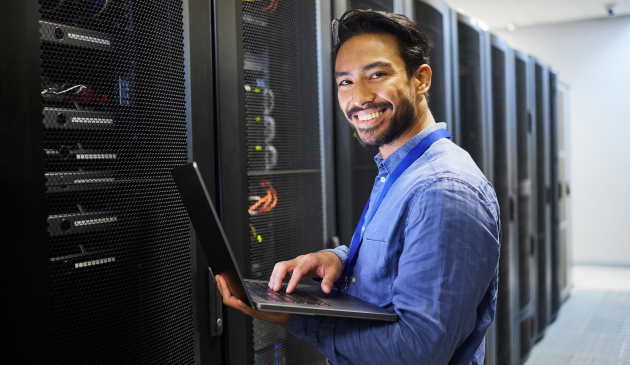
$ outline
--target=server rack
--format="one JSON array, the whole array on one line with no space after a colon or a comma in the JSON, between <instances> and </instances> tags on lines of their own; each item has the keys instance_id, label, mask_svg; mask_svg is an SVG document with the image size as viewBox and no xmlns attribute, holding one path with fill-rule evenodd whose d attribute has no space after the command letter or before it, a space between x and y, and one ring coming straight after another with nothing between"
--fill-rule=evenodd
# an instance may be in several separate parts
<instances>
[{"instance_id":1,"label":"server rack","mask_svg":"<svg viewBox=\"0 0 630 365\"><path fill-rule=\"evenodd\" d=\"M536 164L537 206L536 212L537 218L537 319L536 341L540 340L544 335L546 327L551 317L552 262L551 231L551 171L549 93L549 68L538 59L534 59L536 111Z\"/></svg>"},{"instance_id":2,"label":"server rack","mask_svg":"<svg viewBox=\"0 0 630 365\"><path fill-rule=\"evenodd\" d=\"M561 268L560 249L560 192L561 190L559 172L559 140L557 90L557 72L550 68L548 75L549 81L549 92L550 156L550 189L551 221L551 237L550 241L551 249L551 298L550 323L555 320L559 311L561 303L561 292L560 272Z\"/></svg>"},{"instance_id":3,"label":"server rack","mask_svg":"<svg viewBox=\"0 0 630 365\"><path fill-rule=\"evenodd\" d=\"M533 113L534 103L532 89L533 85L532 74L533 69L529 58L525 53L515 51L515 69L517 148L518 199L517 203L518 231L518 270L519 316L519 345L518 350L520 363L524 363L528 357L533 344L532 339L535 332L535 296L535 254L536 250L535 239L535 185L531 182L535 181L535 162L534 137L535 125L533 121Z\"/></svg>"},{"instance_id":4,"label":"server rack","mask_svg":"<svg viewBox=\"0 0 630 365\"><path fill-rule=\"evenodd\" d=\"M492 183L493 175L492 110L490 59L490 34L483 29L483 25L477 19L458 13L458 36L459 78L460 146L468 152L484 174Z\"/></svg>"},{"instance_id":5,"label":"server rack","mask_svg":"<svg viewBox=\"0 0 630 365\"><path fill-rule=\"evenodd\" d=\"M215 64L213 47L214 29L213 9L206 0L184 0L184 59L186 94L187 152L189 162L196 161L214 205L218 205L217 153L215 114L217 110L214 101L214 68ZM191 225L190 230L191 259L194 331L194 359L196 364L221 364L223 359L222 352L222 336L223 330L222 301L207 260L196 238L194 230Z\"/></svg>"},{"instance_id":6,"label":"server rack","mask_svg":"<svg viewBox=\"0 0 630 365\"><path fill-rule=\"evenodd\" d=\"M493 134L491 63L491 46L490 35L481 23L475 19L458 13L458 45L459 67L460 146L468 152L490 182L494 183L494 157ZM497 344L496 323L492 323L486 335L486 364L497 364L496 354Z\"/></svg>"},{"instance_id":7,"label":"server rack","mask_svg":"<svg viewBox=\"0 0 630 365\"><path fill-rule=\"evenodd\" d=\"M494 163L494 184L501 211L501 219L502 233L499 279L499 288L495 321L497 325L497 363L507 365L512 364L516 365L520 363L519 348L519 323L518 250L517 183L517 152L515 148L517 137L516 114L515 61L514 52L502 38L492 35L492 81L494 142L495 146Z\"/></svg>"},{"instance_id":8,"label":"server rack","mask_svg":"<svg viewBox=\"0 0 630 365\"><path fill-rule=\"evenodd\" d=\"M6 292L11 298L11 352L24 363L41 363L194 362L190 238L187 218L169 171L187 161L185 72L184 67L183 5L181 0L149 7L133 1L104 2L28 1L7 1L1 17L4 32L15 36L3 37L1 63L3 88L1 92L3 188L10 193L2 206L12 213L4 223L11 272L15 275Z\"/></svg>"},{"instance_id":9,"label":"server rack","mask_svg":"<svg viewBox=\"0 0 630 365\"><path fill-rule=\"evenodd\" d=\"M217 84L219 177L222 221L244 276L254 278L268 278L276 262L291 259L301 254L321 250L334 231L328 229L334 216L326 203L331 190L327 183L331 176L321 161L331 158L332 149L323 136L332 136L330 88L330 80L322 75L330 75L330 1L301 0L289 2L214 1ZM320 363L327 361L314 346L296 339L285 329L269 323L248 318L236 311L228 310L226 314L227 354L229 364Z\"/></svg>"},{"instance_id":10,"label":"server rack","mask_svg":"<svg viewBox=\"0 0 630 365\"><path fill-rule=\"evenodd\" d=\"M572 288L572 263L571 244L572 240L571 225L571 207L570 184L571 180L570 159L570 125L569 102L570 95L569 88L566 84L559 82L557 84L558 127L559 185L559 212L560 276L561 302L564 302L568 297Z\"/></svg>"},{"instance_id":11,"label":"server rack","mask_svg":"<svg viewBox=\"0 0 630 365\"><path fill-rule=\"evenodd\" d=\"M429 42L430 48L430 65L433 73L431 82L430 97L430 109L436 122L445 122L449 131L453 136L453 141L458 144L459 132L459 113L456 113L455 95L456 87L459 83L460 78L456 77L458 64L456 56L457 38L457 28L456 13L442 0L415 0L413 10L413 19L422 30Z\"/></svg>"}]
</instances>

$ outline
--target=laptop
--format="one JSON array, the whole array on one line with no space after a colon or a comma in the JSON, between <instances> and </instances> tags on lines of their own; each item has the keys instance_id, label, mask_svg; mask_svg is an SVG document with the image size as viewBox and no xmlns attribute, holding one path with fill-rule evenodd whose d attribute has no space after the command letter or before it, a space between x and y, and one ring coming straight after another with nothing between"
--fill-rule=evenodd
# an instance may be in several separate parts
<instances>
[{"instance_id":1,"label":"laptop","mask_svg":"<svg viewBox=\"0 0 630 365\"><path fill-rule=\"evenodd\" d=\"M292 293L286 293L286 283L278 293L268 288L267 281L244 279L241 274L226 236L213 204L211 200L196 163L192 163L173 169L172 174L201 246L213 273L221 275L225 280L232 294L251 307L261 311L280 312L295 314L347 317L388 321L394 321L398 320L398 315L375 305L334 289L328 294L324 293L320 286L299 284Z\"/></svg>"}]
</instances>

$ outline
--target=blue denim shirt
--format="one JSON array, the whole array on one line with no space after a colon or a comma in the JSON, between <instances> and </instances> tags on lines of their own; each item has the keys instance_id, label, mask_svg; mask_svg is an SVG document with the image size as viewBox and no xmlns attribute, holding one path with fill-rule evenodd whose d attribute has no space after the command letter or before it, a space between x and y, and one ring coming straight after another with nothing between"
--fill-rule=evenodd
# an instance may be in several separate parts
<instances>
[{"instance_id":1,"label":"blue denim shirt","mask_svg":"<svg viewBox=\"0 0 630 365\"><path fill-rule=\"evenodd\" d=\"M292 315L288 327L292 334L313 344L335 365L354 364L483 364L485 334L495 315L500 241L499 207L494 190L467 152L446 138L435 143L399 177L387 194L366 230L348 293L361 299L397 313L400 319L395 322L316 316ZM388 176L413 147L434 130L446 127L440 122L420 132L385 160L378 154L375 158L379 171L369 200L375 202ZM348 259L348 247L341 246L331 251L340 257L345 271Z\"/></svg>"}]
</instances>

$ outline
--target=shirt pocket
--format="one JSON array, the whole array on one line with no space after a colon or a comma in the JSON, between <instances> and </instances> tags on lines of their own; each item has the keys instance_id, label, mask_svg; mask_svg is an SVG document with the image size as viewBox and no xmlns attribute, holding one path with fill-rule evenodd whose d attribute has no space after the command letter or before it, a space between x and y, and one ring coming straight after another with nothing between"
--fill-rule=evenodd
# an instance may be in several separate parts
<instances>
[{"instance_id":1,"label":"shirt pocket","mask_svg":"<svg viewBox=\"0 0 630 365\"><path fill-rule=\"evenodd\" d=\"M388 242L380 241L364 238L360 248L354 276L357 280L356 291L354 295L365 301L381 306L385 306L391 302L392 298L392 284L390 274L387 265Z\"/></svg>"}]
</instances>

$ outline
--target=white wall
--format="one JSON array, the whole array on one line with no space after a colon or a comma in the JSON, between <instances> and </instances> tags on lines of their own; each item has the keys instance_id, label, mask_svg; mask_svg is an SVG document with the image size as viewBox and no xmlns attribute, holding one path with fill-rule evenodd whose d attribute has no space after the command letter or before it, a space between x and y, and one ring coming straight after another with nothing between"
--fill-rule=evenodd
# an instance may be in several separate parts
<instances>
[{"instance_id":1,"label":"white wall","mask_svg":"<svg viewBox=\"0 0 630 365\"><path fill-rule=\"evenodd\" d=\"M536 56L558 70L560 80L568 84L570 88L572 198L573 210L573 258L576 263L622 264L630 266L630 16L610 19L600 19L522 28L513 32L501 31L496 33L506 39L514 48Z\"/></svg>"}]
</instances>

